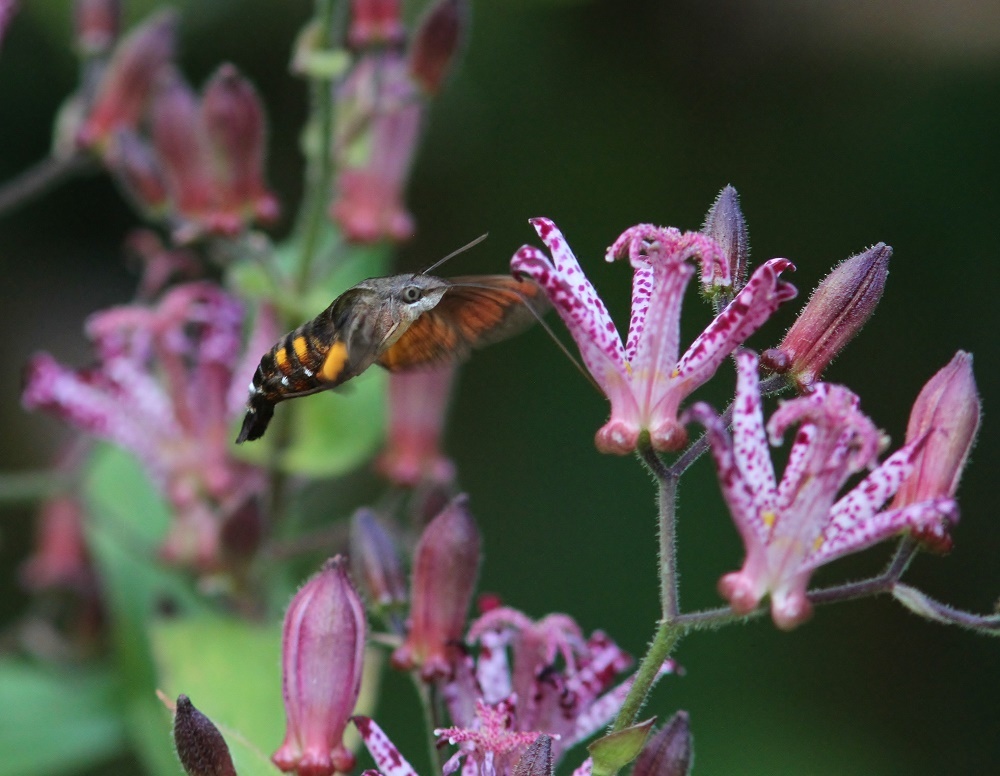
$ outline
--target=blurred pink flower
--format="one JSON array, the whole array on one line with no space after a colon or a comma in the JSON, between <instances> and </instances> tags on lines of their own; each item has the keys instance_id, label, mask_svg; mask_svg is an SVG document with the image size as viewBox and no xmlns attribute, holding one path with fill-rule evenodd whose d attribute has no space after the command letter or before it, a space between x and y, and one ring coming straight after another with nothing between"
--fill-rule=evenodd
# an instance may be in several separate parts
<instances>
[{"instance_id":1,"label":"blurred pink flower","mask_svg":"<svg viewBox=\"0 0 1000 776\"><path fill-rule=\"evenodd\" d=\"M706 426L723 493L747 551L743 569L723 577L718 588L737 613L748 614L769 593L773 618L778 627L789 630L809 617L812 608L805 594L810 575L818 567L912 528L944 543L949 528L957 519L957 504L949 497L931 498L899 508L881 509L885 502L895 493L912 470L927 437L916 438L877 466L877 457L883 438L867 416L860 412L857 397L844 387L818 382L810 394L782 403L765 428L757 373L758 357L748 350L737 354L738 371L732 437L721 420L704 404L695 405L688 414ZM787 429L794 423L800 424L780 482L776 480L768 449L768 440L776 446ZM851 476L875 466L864 480L838 500L837 495Z\"/></svg>"},{"instance_id":2,"label":"blurred pink flower","mask_svg":"<svg viewBox=\"0 0 1000 776\"><path fill-rule=\"evenodd\" d=\"M85 432L118 445L134 453L175 511L175 525L162 550L169 559L211 567L218 560L218 530L223 520L264 488L263 471L230 457L230 422L242 412L243 394L253 370L253 360L241 360L243 311L239 302L211 283L190 283L170 289L155 306L127 305L96 313L87 321L87 333L97 349L98 365L90 369L72 370L44 353L36 355L28 365L23 401L26 408L46 410ZM274 337L271 331L262 331L263 338ZM267 329L265 316L259 328Z\"/></svg>"}]
</instances>

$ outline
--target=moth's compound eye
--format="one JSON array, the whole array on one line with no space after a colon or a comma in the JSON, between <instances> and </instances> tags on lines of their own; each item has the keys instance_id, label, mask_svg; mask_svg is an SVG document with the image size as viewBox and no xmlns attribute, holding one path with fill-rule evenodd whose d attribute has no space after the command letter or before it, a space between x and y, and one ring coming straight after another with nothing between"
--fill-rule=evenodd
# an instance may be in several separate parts
<instances>
[{"instance_id":1,"label":"moth's compound eye","mask_svg":"<svg viewBox=\"0 0 1000 776\"><path fill-rule=\"evenodd\" d=\"M422 290L417 286L405 286L401 292L401 298L403 302L410 304L417 302L422 298Z\"/></svg>"}]
</instances>

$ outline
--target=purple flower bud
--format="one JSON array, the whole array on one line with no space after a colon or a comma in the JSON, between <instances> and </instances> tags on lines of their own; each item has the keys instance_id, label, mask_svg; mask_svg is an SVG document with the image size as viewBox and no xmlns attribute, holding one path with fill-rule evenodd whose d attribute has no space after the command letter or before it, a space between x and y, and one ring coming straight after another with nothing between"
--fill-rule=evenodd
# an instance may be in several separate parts
<instances>
[{"instance_id":1,"label":"purple flower bud","mask_svg":"<svg viewBox=\"0 0 1000 776\"><path fill-rule=\"evenodd\" d=\"M178 697L174 716L173 733L177 756L188 776L236 776L236 771L223 736L209 718L195 708L188 697L182 694Z\"/></svg>"},{"instance_id":2,"label":"purple flower bud","mask_svg":"<svg viewBox=\"0 0 1000 776\"><path fill-rule=\"evenodd\" d=\"M368 509L360 509L354 515L351 522L350 537L351 554L355 576L363 581L371 603L378 607L390 607L404 603L407 599L406 583L397 549L392 538L372 511Z\"/></svg>"},{"instance_id":3,"label":"purple flower bud","mask_svg":"<svg viewBox=\"0 0 1000 776\"><path fill-rule=\"evenodd\" d=\"M121 0L76 0L74 8L74 29L76 45L81 53L88 56L105 54L115 43L120 31L122 13Z\"/></svg>"},{"instance_id":4,"label":"purple flower bud","mask_svg":"<svg viewBox=\"0 0 1000 776\"><path fill-rule=\"evenodd\" d=\"M410 74L423 90L431 94L438 93L453 60L467 26L467 8L465 0L440 0L430 7L418 26L408 53Z\"/></svg>"},{"instance_id":5,"label":"purple flower bud","mask_svg":"<svg viewBox=\"0 0 1000 776\"><path fill-rule=\"evenodd\" d=\"M841 262L817 287L780 345L763 353L760 362L771 370L788 376L800 390L806 390L819 380L824 369L859 331L871 316L884 290L892 248L883 243L879 243L864 252Z\"/></svg>"},{"instance_id":6,"label":"purple flower bud","mask_svg":"<svg viewBox=\"0 0 1000 776\"><path fill-rule=\"evenodd\" d=\"M99 85L88 115L78 135L78 142L84 147L101 147L119 127L135 128L139 123L154 85L174 55L177 15L173 10L165 10L155 14L131 32L116 48Z\"/></svg>"},{"instance_id":7,"label":"purple flower bud","mask_svg":"<svg viewBox=\"0 0 1000 776\"><path fill-rule=\"evenodd\" d=\"M684 711L678 711L646 744L636 760L633 769L633 776L685 776L689 774L693 758L693 751L688 714Z\"/></svg>"},{"instance_id":8,"label":"purple flower bud","mask_svg":"<svg viewBox=\"0 0 1000 776\"><path fill-rule=\"evenodd\" d=\"M474 589L480 556L480 535L467 506L467 496L458 497L426 527L415 551L411 592L410 632L405 642L392 656L393 665L400 669L420 668L422 677L427 681L451 675L455 644L460 643L465 627L466 616Z\"/></svg>"},{"instance_id":9,"label":"purple flower bud","mask_svg":"<svg viewBox=\"0 0 1000 776\"><path fill-rule=\"evenodd\" d=\"M285 740L271 759L284 772L295 772L300 776L329 776L336 772L346 773L354 767L355 757L343 744L344 730L359 696L365 645L366 621L363 605L347 573L345 558L338 556L330 560L297 592L286 613L283 630L282 663L283 693L287 723Z\"/></svg>"},{"instance_id":10,"label":"purple flower bud","mask_svg":"<svg viewBox=\"0 0 1000 776\"><path fill-rule=\"evenodd\" d=\"M248 220L274 221L278 214L277 200L266 188L263 175L265 148L266 123L261 102L252 84L231 64L223 64L205 86L201 107L202 124L211 153L216 189L215 215L233 223L222 225L235 232Z\"/></svg>"},{"instance_id":11,"label":"purple flower bud","mask_svg":"<svg viewBox=\"0 0 1000 776\"><path fill-rule=\"evenodd\" d=\"M906 434L907 444L923 439L923 444L913 461L914 468L895 495L891 508L900 508L931 499L954 496L980 424L980 403L972 367L972 355L960 350L948 364L936 373L923 387L912 408ZM950 537L915 531L926 543L938 550L946 550L950 545Z\"/></svg>"},{"instance_id":12,"label":"purple flower bud","mask_svg":"<svg viewBox=\"0 0 1000 776\"><path fill-rule=\"evenodd\" d=\"M399 0L352 0L351 16L347 37L349 45L356 48L380 45L388 45L393 46L402 44L405 38L405 30L403 25Z\"/></svg>"},{"instance_id":13,"label":"purple flower bud","mask_svg":"<svg viewBox=\"0 0 1000 776\"><path fill-rule=\"evenodd\" d=\"M733 292L738 292L746 283L749 252L749 242L747 226L739 204L738 193L732 185L727 185L720 192L706 216L702 231L716 242L728 260Z\"/></svg>"},{"instance_id":14,"label":"purple flower bud","mask_svg":"<svg viewBox=\"0 0 1000 776\"><path fill-rule=\"evenodd\" d=\"M527 747L514 767L511 776L551 776L554 772L554 762L551 737L543 734L537 737L534 742Z\"/></svg>"},{"instance_id":15,"label":"purple flower bud","mask_svg":"<svg viewBox=\"0 0 1000 776\"><path fill-rule=\"evenodd\" d=\"M149 145L131 128L122 128L116 132L106 159L110 171L131 199L143 210L154 216L166 206L168 198L163 172L157 159Z\"/></svg>"}]
</instances>

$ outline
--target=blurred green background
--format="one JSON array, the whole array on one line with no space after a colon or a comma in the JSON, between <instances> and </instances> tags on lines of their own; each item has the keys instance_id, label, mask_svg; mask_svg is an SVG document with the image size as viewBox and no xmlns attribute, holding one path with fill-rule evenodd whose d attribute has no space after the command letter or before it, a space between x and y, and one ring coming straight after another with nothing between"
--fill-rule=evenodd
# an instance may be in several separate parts
<instances>
[{"instance_id":1,"label":"blurred green background","mask_svg":"<svg viewBox=\"0 0 1000 776\"><path fill-rule=\"evenodd\" d=\"M990 610L1000 593L1000 527L991 480L1000 440L992 409L1000 405L997 376L1000 137L1000 7L990 3L874 2L503 2L474 2L471 39L461 67L433 110L409 190L420 233L400 254L399 266L416 270L487 230L488 243L451 263L451 273L502 272L519 244L538 241L525 220L543 214L557 221L619 322L627 317L629 272L601 261L604 249L627 225L647 221L696 229L719 188L730 182L740 190L756 262L778 255L793 259L802 299L835 262L881 239L895 247L891 276L878 314L826 375L853 388L874 420L899 441L918 388L960 348L972 351L986 418L960 493L962 517L951 556L918 558L907 579L937 597L976 611ZM665 717L680 707L691 713L699 774L989 774L1000 764L1000 659L996 641L922 622L887 599L819 608L813 621L791 634L778 633L768 621L689 638L676 654L688 673L662 682L648 711ZM448 443L486 540L480 587L533 614L567 610L588 629L602 628L640 655L656 615L653 487L635 460L600 456L591 441L608 407L539 330L479 354L464 370L451 417ZM50 419L24 414L18 403L21 364L38 348L80 365L89 357L80 326L88 312L130 298L136 279L121 260L120 243L133 218L107 178L80 179L0 222L0 262L4 277L0 315L0 463L5 470L45 466L66 432ZM271 179L292 212L300 190L297 132L304 115L304 86L286 72L290 42L310 11L305 0L183 2L182 64L195 84L229 59L257 81L272 121ZM0 53L0 179L44 156L55 111L76 80L68 39L68 3L34 0L17 16ZM718 606L715 581L743 557L706 460L682 484L679 538L683 607ZM31 511L7 511L0 524L0 615L9 623L28 606L15 581L16 564L30 547ZM390 678L381 722L416 763L423 763L416 701L405 681ZM876 571L890 553L887 545L827 568L817 581L831 582ZM759 349L773 345L794 316L795 302L750 342ZM708 313L692 294L685 317L684 342L696 335ZM698 396L721 406L732 387L731 368ZM133 21L154 4L131 2Z\"/></svg>"}]
</instances>

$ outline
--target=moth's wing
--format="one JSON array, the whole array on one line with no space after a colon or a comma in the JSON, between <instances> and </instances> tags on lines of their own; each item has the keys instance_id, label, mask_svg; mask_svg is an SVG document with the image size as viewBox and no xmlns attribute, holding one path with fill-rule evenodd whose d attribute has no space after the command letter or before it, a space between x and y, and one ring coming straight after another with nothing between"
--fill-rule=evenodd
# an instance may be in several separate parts
<instances>
[{"instance_id":1,"label":"moth's wing","mask_svg":"<svg viewBox=\"0 0 1000 776\"><path fill-rule=\"evenodd\" d=\"M538 286L527 279L521 280L504 275L458 277L450 280L451 285L434 308L422 314L397 341L379 357L378 363L391 371L426 366L431 367L467 358L472 349L484 347L522 332L547 310L548 302Z\"/></svg>"}]
</instances>

